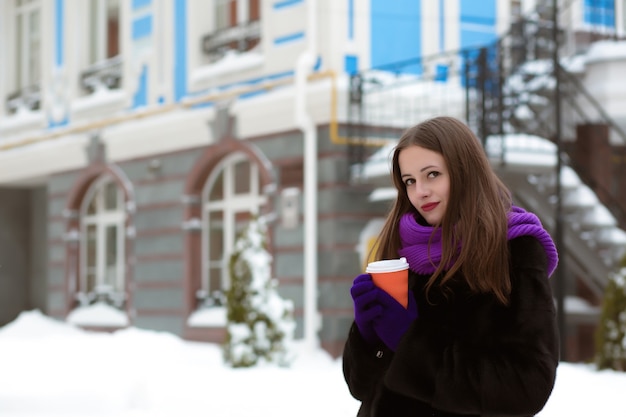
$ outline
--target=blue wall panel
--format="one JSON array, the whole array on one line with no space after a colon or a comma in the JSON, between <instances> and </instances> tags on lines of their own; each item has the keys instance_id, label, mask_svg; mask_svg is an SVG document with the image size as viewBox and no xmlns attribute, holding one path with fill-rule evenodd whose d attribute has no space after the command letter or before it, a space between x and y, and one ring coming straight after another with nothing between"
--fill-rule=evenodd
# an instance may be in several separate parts
<instances>
[{"instance_id":1,"label":"blue wall panel","mask_svg":"<svg viewBox=\"0 0 626 417\"><path fill-rule=\"evenodd\" d=\"M445 40L445 27L446 23L445 8L445 0L439 0L439 48L438 48L440 52L444 51L446 43Z\"/></svg>"},{"instance_id":2,"label":"blue wall panel","mask_svg":"<svg viewBox=\"0 0 626 417\"><path fill-rule=\"evenodd\" d=\"M348 39L353 41L354 37L354 0L347 0L348 2Z\"/></svg>"},{"instance_id":3,"label":"blue wall panel","mask_svg":"<svg viewBox=\"0 0 626 417\"><path fill-rule=\"evenodd\" d=\"M147 106L147 100L148 78L148 69L146 65L144 65L138 81L138 88L133 98L133 108L143 107Z\"/></svg>"},{"instance_id":4,"label":"blue wall panel","mask_svg":"<svg viewBox=\"0 0 626 417\"><path fill-rule=\"evenodd\" d=\"M305 39L305 33L303 32L295 32L297 33L292 33L287 35L283 35L274 39L273 42L274 45L281 45L289 43L296 41L300 41Z\"/></svg>"},{"instance_id":5,"label":"blue wall panel","mask_svg":"<svg viewBox=\"0 0 626 417\"><path fill-rule=\"evenodd\" d=\"M274 10L275 9L280 9L293 6L304 2L304 0L279 0L281 1L276 1L273 5Z\"/></svg>"},{"instance_id":6,"label":"blue wall panel","mask_svg":"<svg viewBox=\"0 0 626 417\"><path fill-rule=\"evenodd\" d=\"M346 55L344 59L344 69L347 74L352 75L356 74L359 70L358 65L358 57L354 55Z\"/></svg>"},{"instance_id":7,"label":"blue wall panel","mask_svg":"<svg viewBox=\"0 0 626 417\"><path fill-rule=\"evenodd\" d=\"M387 67L392 64L421 57L422 53L421 16L421 0L371 0L371 66L375 68L392 68ZM421 73L421 65L417 64L397 69L403 72Z\"/></svg>"},{"instance_id":8,"label":"blue wall panel","mask_svg":"<svg viewBox=\"0 0 626 417\"><path fill-rule=\"evenodd\" d=\"M152 15L146 15L133 20L132 25L132 39L135 40L150 36L152 33L153 28L153 24Z\"/></svg>"},{"instance_id":9,"label":"blue wall panel","mask_svg":"<svg viewBox=\"0 0 626 417\"><path fill-rule=\"evenodd\" d=\"M496 24L496 0L491 0L469 1L461 1L461 15L460 20L461 34L461 48L484 46L493 42L497 39Z\"/></svg>"},{"instance_id":10,"label":"blue wall panel","mask_svg":"<svg viewBox=\"0 0 626 417\"><path fill-rule=\"evenodd\" d=\"M585 0L584 5L584 22L596 26L602 26L608 28L615 28L615 5L614 0Z\"/></svg>"},{"instance_id":11,"label":"blue wall panel","mask_svg":"<svg viewBox=\"0 0 626 417\"><path fill-rule=\"evenodd\" d=\"M143 8L151 5L152 0L132 0L132 9L135 10Z\"/></svg>"},{"instance_id":12,"label":"blue wall panel","mask_svg":"<svg viewBox=\"0 0 626 417\"><path fill-rule=\"evenodd\" d=\"M63 46L64 42L64 0L56 0L55 5L55 63L57 67L62 67L64 63L64 50Z\"/></svg>"},{"instance_id":13,"label":"blue wall panel","mask_svg":"<svg viewBox=\"0 0 626 417\"><path fill-rule=\"evenodd\" d=\"M175 36L174 49L174 99L177 102L187 95L187 49L186 22L187 8L186 0L175 0L174 9L174 28Z\"/></svg>"},{"instance_id":14,"label":"blue wall panel","mask_svg":"<svg viewBox=\"0 0 626 417\"><path fill-rule=\"evenodd\" d=\"M54 48L53 63L56 68L60 68L64 66L64 52L65 32L64 30L65 26L64 22L65 4L65 0L55 0L54 5ZM59 120L54 119L52 115L54 112L48 112L48 128L52 129L68 125L69 123L69 119L67 113ZM59 91L57 90L53 86L53 90ZM55 82L53 76L53 83Z\"/></svg>"}]
</instances>

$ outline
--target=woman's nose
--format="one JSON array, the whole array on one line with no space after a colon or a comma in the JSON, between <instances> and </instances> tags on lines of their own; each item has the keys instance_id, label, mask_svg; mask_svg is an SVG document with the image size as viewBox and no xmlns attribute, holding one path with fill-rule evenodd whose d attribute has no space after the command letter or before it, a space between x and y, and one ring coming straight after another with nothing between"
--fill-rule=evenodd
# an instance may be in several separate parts
<instances>
[{"instance_id":1,"label":"woman's nose","mask_svg":"<svg viewBox=\"0 0 626 417\"><path fill-rule=\"evenodd\" d=\"M419 182L415 182L415 187L416 195L420 197L426 197L429 195L430 191L426 184Z\"/></svg>"}]
</instances>

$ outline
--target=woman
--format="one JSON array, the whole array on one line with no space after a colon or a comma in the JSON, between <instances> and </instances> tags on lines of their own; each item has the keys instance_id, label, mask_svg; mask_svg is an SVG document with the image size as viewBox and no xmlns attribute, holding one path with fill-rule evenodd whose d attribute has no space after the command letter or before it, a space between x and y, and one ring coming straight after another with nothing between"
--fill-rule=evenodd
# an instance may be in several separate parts
<instances>
[{"instance_id":1,"label":"woman","mask_svg":"<svg viewBox=\"0 0 626 417\"><path fill-rule=\"evenodd\" d=\"M373 283L370 274L358 275L351 289L355 318L344 349L343 360L344 375L352 396L362 402L358 416L378 417L425 416L532 416L543 408L553 389L559 356L554 303L548 278L556 267L558 257L554 244L536 216L512 205L510 193L494 173L478 140L465 124L451 117L437 117L414 126L405 132L394 151L392 177L398 196L380 234L376 256L378 260L406 257L409 263L409 301L407 309Z\"/></svg>"}]
</instances>

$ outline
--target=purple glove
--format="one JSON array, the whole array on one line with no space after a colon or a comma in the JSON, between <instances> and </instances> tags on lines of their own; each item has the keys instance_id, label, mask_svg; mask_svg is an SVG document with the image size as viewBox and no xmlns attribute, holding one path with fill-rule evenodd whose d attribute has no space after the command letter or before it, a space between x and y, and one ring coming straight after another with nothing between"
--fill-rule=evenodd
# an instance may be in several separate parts
<instances>
[{"instance_id":1,"label":"purple glove","mask_svg":"<svg viewBox=\"0 0 626 417\"><path fill-rule=\"evenodd\" d=\"M373 320L373 328L376 333L389 349L395 351L402 337L413 321L417 319L418 315L416 303L412 294L409 294L408 301L408 305L406 309L398 302L386 292L376 287L376 302L381 311Z\"/></svg>"},{"instance_id":2,"label":"purple glove","mask_svg":"<svg viewBox=\"0 0 626 417\"><path fill-rule=\"evenodd\" d=\"M350 292L354 303L354 314L356 326L364 340L371 344L380 341L374 329L374 319L378 317L382 312L382 307L376 301L379 289L374 284L369 274L361 274L354 279Z\"/></svg>"}]
</instances>

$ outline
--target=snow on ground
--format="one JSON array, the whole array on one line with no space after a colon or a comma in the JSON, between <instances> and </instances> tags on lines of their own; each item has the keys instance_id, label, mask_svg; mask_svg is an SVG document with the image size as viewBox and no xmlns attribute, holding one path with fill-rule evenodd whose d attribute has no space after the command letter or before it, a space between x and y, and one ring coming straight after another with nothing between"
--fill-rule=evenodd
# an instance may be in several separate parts
<instances>
[{"instance_id":1,"label":"snow on ground","mask_svg":"<svg viewBox=\"0 0 626 417\"><path fill-rule=\"evenodd\" d=\"M338 417L355 416L359 403L351 398L343 379L340 359L333 359L323 351L307 351L303 345L297 345L297 359L290 369L266 366L249 369L233 369L223 366L219 345L184 341L172 334L131 328L110 334L86 332L66 323L52 319L36 311L24 312L14 321L0 329L0 416L5 417L207 417L271 417L313 416ZM622 400L626 389L626 374L609 371L598 372L588 365L562 363L559 367L555 391L539 417L585 416L626 417L626 403Z\"/></svg>"}]
</instances>

